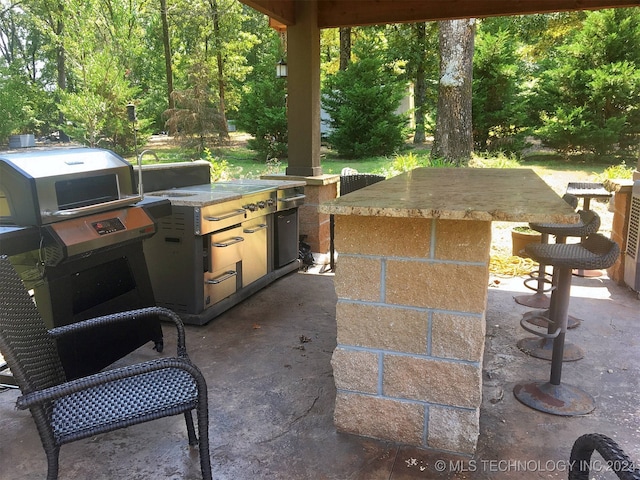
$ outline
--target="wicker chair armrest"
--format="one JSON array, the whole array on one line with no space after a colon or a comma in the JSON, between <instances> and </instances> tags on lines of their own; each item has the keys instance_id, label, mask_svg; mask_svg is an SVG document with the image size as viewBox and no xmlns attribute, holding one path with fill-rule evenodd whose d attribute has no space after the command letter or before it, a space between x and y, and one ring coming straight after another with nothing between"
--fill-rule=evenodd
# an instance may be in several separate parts
<instances>
[{"instance_id":1,"label":"wicker chair armrest","mask_svg":"<svg viewBox=\"0 0 640 480\"><path fill-rule=\"evenodd\" d=\"M187 371L195 380L199 390L203 388L206 392L206 383L199 369L187 359L169 357L149 361L105 371L73 380L48 388L28 393L19 397L16 402L17 409L26 409L36 405L55 400L80 391L90 389L114 381L164 369L181 369Z\"/></svg>"},{"instance_id":2,"label":"wicker chair armrest","mask_svg":"<svg viewBox=\"0 0 640 480\"><path fill-rule=\"evenodd\" d=\"M133 320L150 318L156 316L161 316L175 324L177 331L177 356L181 358L187 358L184 324L178 315L174 312L166 308L153 306L101 316L62 326L50 329L48 332L53 338L60 338L68 334L90 329L100 326L110 325Z\"/></svg>"}]
</instances>

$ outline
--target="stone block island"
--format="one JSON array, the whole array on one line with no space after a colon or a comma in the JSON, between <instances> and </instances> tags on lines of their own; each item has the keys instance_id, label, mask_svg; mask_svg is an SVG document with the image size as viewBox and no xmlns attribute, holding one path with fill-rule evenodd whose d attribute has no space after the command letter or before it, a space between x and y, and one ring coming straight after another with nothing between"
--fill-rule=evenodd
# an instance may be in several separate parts
<instances>
[{"instance_id":1,"label":"stone block island","mask_svg":"<svg viewBox=\"0 0 640 480\"><path fill-rule=\"evenodd\" d=\"M335 215L335 245L339 255L335 273L337 344L332 360L337 391L334 418L337 430L428 448L471 455L475 450L479 433L479 410L482 398L482 374L492 221L575 223L580 217L532 169L419 168L319 205L320 212Z\"/></svg>"}]
</instances>

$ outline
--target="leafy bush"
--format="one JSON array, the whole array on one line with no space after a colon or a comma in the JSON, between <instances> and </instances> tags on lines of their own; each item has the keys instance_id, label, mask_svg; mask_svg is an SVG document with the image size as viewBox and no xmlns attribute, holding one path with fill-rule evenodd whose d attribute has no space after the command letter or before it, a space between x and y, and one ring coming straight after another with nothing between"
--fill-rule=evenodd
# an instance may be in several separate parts
<instances>
[{"instance_id":1,"label":"leafy bush","mask_svg":"<svg viewBox=\"0 0 640 480\"><path fill-rule=\"evenodd\" d=\"M230 176L230 168L229 164L227 160L216 158L208 147L203 150L204 156L204 160L208 161L211 165L210 169L211 173L211 181L213 182L221 180L227 180Z\"/></svg>"},{"instance_id":2,"label":"leafy bush","mask_svg":"<svg viewBox=\"0 0 640 480\"><path fill-rule=\"evenodd\" d=\"M343 156L349 158L361 158L366 156L387 155L394 153L404 144L405 135L406 117L395 113L404 94L404 84L397 81L393 74L386 69L379 58L372 56L360 60L349 65L347 69L328 77L323 88L323 107L330 117L329 124L332 132L328 135L328 142Z\"/></svg>"},{"instance_id":3,"label":"leafy bush","mask_svg":"<svg viewBox=\"0 0 640 480\"><path fill-rule=\"evenodd\" d=\"M38 100L45 96L44 92L40 91L19 73L8 69L0 69L0 117L2 120L0 123L0 142L6 141L11 134L26 133L35 133L39 125Z\"/></svg>"},{"instance_id":4,"label":"leafy bush","mask_svg":"<svg viewBox=\"0 0 640 480\"><path fill-rule=\"evenodd\" d=\"M640 44L640 11L636 9L612 9L587 13L583 27L575 32L550 58L551 66L541 76L538 87L538 97L541 125L537 132L545 143L565 152L584 150L602 154L637 145L640 134L640 51L629 46Z\"/></svg>"},{"instance_id":5,"label":"leafy bush","mask_svg":"<svg viewBox=\"0 0 640 480\"><path fill-rule=\"evenodd\" d=\"M600 174L595 174L595 181L602 182L606 179L633 179L634 168L628 167L624 161L618 165L613 165L608 167Z\"/></svg>"},{"instance_id":6,"label":"leafy bush","mask_svg":"<svg viewBox=\"0 0 640 480\"><path fill-rule=\"evenodd\" d=\"M475 43L473 83L473 130L474 142L479 150L511 152L520 151L524 145L524 136L526 120L525 112L526 102L520 94L520 79L523 69L517 54L518 44L512 35L500 29L495 33L482 30L482 22Z\"/></svg>"},{"instance_id":7,"label":"leafy bush","mask_svg":"<svg viewBox=\"0 0 640 480\"><path fill-rule=\"evenodd\" d=\"M286 96L285 83L284 79L278 79L265 76L261 79L257 78L249 82L245 87L246 91L242 98L237 119L237 128L255 136L248 143L249 148L258 152L259 156L267 161L273 158L282 158L287 156L288 129L285 100Z\"/></svg>"}]
</instances>

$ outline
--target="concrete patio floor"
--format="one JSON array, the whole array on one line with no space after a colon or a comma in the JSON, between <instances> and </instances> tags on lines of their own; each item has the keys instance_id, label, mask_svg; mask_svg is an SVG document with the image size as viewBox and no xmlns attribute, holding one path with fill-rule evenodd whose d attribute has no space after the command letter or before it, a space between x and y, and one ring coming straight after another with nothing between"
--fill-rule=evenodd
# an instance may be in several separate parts
<instances>
[{"instance_id":1,"label":"concrete patio floor","mask_svg":"<svg viewBox=\"0 0 640 480\"><path fill-rule=\"evenodd\" d=\"M519 380L548 379L550 362L527 357L515 346L517 340L529 335L518 326L522 314L530 309L517 304L512 297L527 292L520 278L493 278L489 289L480 436L476 455L472 458L338 433L332 420L335 391L330 362L336 336L333 276L293 273L279 280L203 327L187 326L187 345L193 361L203 370L209 389L211 458L214 478L228 480L261 479L567 479L566 469L573 440L585 433L599 432L614 438L633 460L640 462L640 305L637 294L604 278L574 278L570 314L585 320L566 337L586 350L585 359L563 365L563 382L578 385L596 397L596 411L582 417L559 417L537 412L519 403L512 394L513 385ZM183 417L176 416L62 446L60 458L60 479L200 479L197 449L188 448ZM15 410L16 390L0 391L0 479L7 480L44 479L46 474L46 459L29 412ZM144 346L126 360L152 359L159 354ZM165 325L165 355L175 351L174 333Z\"/></svg>"}]
</instances>

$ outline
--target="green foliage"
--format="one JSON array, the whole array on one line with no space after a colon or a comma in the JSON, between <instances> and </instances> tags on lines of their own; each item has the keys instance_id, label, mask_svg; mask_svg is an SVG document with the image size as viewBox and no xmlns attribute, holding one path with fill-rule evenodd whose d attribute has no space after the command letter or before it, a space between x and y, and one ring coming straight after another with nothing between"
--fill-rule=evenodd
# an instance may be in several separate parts
<instances>
[{"instance_id":1,"label":"green foliage","mask_svg":"<svg viewBox=\"0 0 640 480\"><path fill-rule=\"evenodd\" d=\"M395 113L404 94L405 83L398 82L393 74L389 71L378 57L372 55L353 63L344 71L339 71L334 75L328 77L322 91L324 108L330 117L331 132L328 136L329 143L343 156L350 158L360 158L366 156L392 154L400 148L404 142L407 119Z\"/></svg>"},{"instance_id":2,"label":"green foliage","mask_svg":"<svg viewBox=\"0 0 640 480\"><path fill-rule=\"evenodd\" d=\"M525 113L527 106L526 99L521 93L521 79L524 68L517 54L518 43L512 34L499 28L494 34L489 29L491 22L487 20L481 24L475 43L473 85L473 135L476 148L480 150L512 152L520 151L524 144L526 117Z\"/></svg>"},{"instance_id":3,"label":"green foliage","mask_svg":"<svg viewBox=\"0 0 640 480\"><path fill-rule=\"evenodd\" d=\"M205 65L194 65L190 79L191 86L183 90L174 90L172 96L175 102L175 108L166 110L165 114L167 118L166 124L169 131L175 132L175 136L180 138L188 147L195 143L201 151L205 150L207 142L212 140L213 136L226 132L225 118L219 111L215 93L209 88L210 80L209 73Z\"/></svg>"},{"instance_id":4,"label":"green foliage","mask_svg":"<svg viewBox=\"0 0 640 480\"><path fill-rule=\"evenodd\" d=\"M44 97L44 93L36 88L26 79L15 72L11 72L7 69L0 69L0 119L0 143L6 141L9 135L23 133L36 133L40 123L38 119L38 101L42 97Z\"/></svg>"},{"instance_id":5,"label":"green foliage","mask_svg":"<svg viewBox=\"0 0 640 480\"><path fill-rule=\"evenodd\" d=\"M134 150L134 134L126 113L126 106L135 95L136 90L126 78L126 71L117 61L106 52L101 52L86 60L79 68L80 78L76 83L76 88L60 92L59 110L65 115L66 123L60 127L74 140L92 146L99 146L124 153ZM144 132L147 124L143 121L137 126Z\"/></svg>"},{"instance_id":6,"label":"green foliage","mask_svg":"<svg viewBox=\"0 0 640 480\"><path fill-rule=\"evenodd\" d=\"M635 169L627 166L624 160L621 164L609 166L600 174L594 173L594 181L598 182L602 182L607 179L632 179Z\"/></svg>"},{"instance_id":7,"label":"green foliage","mask_svg":"<svg viewBox=\"0 0 640 480\"><path fill-rule=\"evenodd\" d=\"M383 167L379 172L388 178L395 176L401 173L409 171L419 167L427 166L429 161L428 157L419 157L412 152L406 153L408 154L395 155L391 163Z\"/></svg>"},{"instance_id":8,"label":"green foliage","mask_svg":"<svg viewBox=\"0 0 640 480\"><path fill-rule=\"evenodd\" d=\"M210 169L211 175L211 181L213 182L221 180L225 180L230 177L229 173L230 169L229 162L226 160L218 158L214 156L209 148L205 148L203 154L204 152L204 160L208 161L211 165Z\"/></svg>"},{"instance_id":9,"label":"green foliage","mask_svg":"<svg viewBox=\"0 0 640 480\"><path fill-rule=\"evenodd\" d=\"M285 103L286 95L284 79L267 77L263 79L255 79L249 82L241 103L237 119L238 128L255 136L248 143L249 148L258 152L258 157L267 161L273 158L287 158L288 128Z\"/></svg>"},{"instance_id":10,"label":"green foliage","mask_svg":"<svg viewBox=\"0 0 640 480\"><path fill-rule=\"evenodd\" d=\"M565 153L582 150L593 152L600 155L637 145L640 134L640 53L636 47L640 42L640 11L636 9L612 9L587 13L582 29L576 30L548 61L550 65L541 75L537 90L538 102L534 107L540 112L540 126L536 132L548 144Z\"/></svg>"},{"instance_id":11,"label":"green foliage","mask_svg":"<svg viewBox=\"0 0 640 480\"><path fill-rule=\"evenodd\" d=\"M503 152L499 152L498 154L492 153L487 153L481 156L474 156L469 163L469 167L480 168L517 168L521 166L514 154L508 155Z\"/></svg>"},{"instance_id":12,"label":"green foliage","mask_svg":"<svg viewBox=\"0 0 640 480\"><path fill-rule=\"evenodd\" d=\"M253 135L254 138L250 140L248 146L258 154L258 158L263 161L286 158L288 154L288 125L286 107L286 79L275 78L275 64L283 55L279 37L271 30L262 35L263 42L255 46L251 53L255 66L243 87L243 93L236 119L236 123L239 129Z\"/></svg>"}]
</instances>

